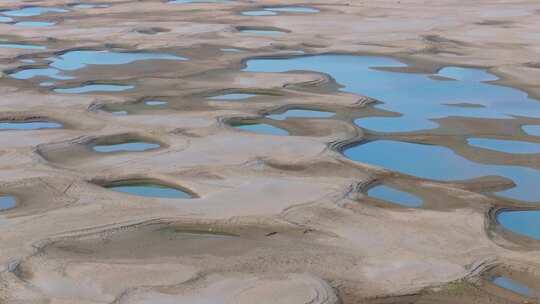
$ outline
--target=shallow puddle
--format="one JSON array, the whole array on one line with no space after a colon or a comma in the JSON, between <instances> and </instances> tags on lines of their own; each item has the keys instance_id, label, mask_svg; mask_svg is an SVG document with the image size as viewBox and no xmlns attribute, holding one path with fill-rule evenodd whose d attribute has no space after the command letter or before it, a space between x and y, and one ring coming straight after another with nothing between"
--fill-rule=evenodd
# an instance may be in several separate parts
<instances>
[{"instance_id":1,"label":"shallow puddle","mask_svg":"<svg viewBox=\"0 0 540 304\"><path fill-rule=\"evenodd\" d=\"M122 183L108 186L105 187L114 191L133 195L146 197L165 198L182 198L180 199L194 198L191 194L179 189L163 185L150 183Z\"/></svg>"},{"instance_id":2,"label":"shallow puddle","mask_svg":"<svg viewBox=\"0 0 540 304\"><path fill-rule=\"evenodd\" d=\"M473 162L462 157L446 147L386 140L378 140L346 148L344 152L345 156L353 160L379 166L407 174L429 179L445 181L463 180L492 175L505 177L513 180L516 186L510 189L495 194L519 200L534 202L540 202L540 189L537 183L540 178L540 171L526 167L494 165L489 165Z\"/></svg>"},{"instance_id":3,"label":"shallow puddle","mask_svg":"<svg viewBox=\"0 0 540 304\"><path fill-rule=\"evenodd\" d=\"M416 208L422 206L423 202L421 198L411 194L388 186L383 185L379 185L369 189L367 193L369 196L395 204L402 205L402 206Z\"/></svg>"},{"instance_id":4,"label":"shallow puddle","mask_svg":"<svg viewBox=\"0 0 540 304\"><path fill-rule=\"evenodd\" d=\"M530 135L536 136L540 136L540 125L526 125L521 128L525 131L524 132Z\"/></svg>"},{"instance_id":5,"label":"shallow puddle","mask_svg":"<svg viewBox=\"0 0 540 304\"><path fill-rule=\"evenodd\" d=\"M287 110L286 112L279 114L272 114L265 116L268 118L276 120L284 120L288 118L327 118L331 117L335 115L336 114L332 112L322 111L311 110L299 109L290 109L292 110Z\"/></svg>"},{"instance_id":6,"label":"shallow puddle","mask_svg":"<svg viewBox=\"0 0 540 304\"><path fill-rule=\"evenodd\" d=\"M220 50L224 52L242 52L242 50L241 49L233 48L221 48Z\"/></svg>"},{"instance_id":7,"label":"shallow puddle","mask_svg":"<svg viewBox=\"0 0 540 304\"><path fill-rule=\"evenodd\" d=\"M47 13L63 13L68 12L68 10L60 8L50 7L40 7L34 6L36 7L26 7L18 9L13 10L9 10L0 12L0 14L9 16L14 17L31 17L41 15Z\"/></svg>"},{"instance_id":8,"label":"shallow puddle","mask_svg":"<svg viewBox=\"0 0 540 304\"><path fill-rule=\"evenodd\" d=\"M270 7L263 9L266 11L277 12L298 13L317 13L321 11L315 8L299 6L284 6L282 7Z\"/></svg>"},{"instance_id":9,"label":"shallow puddle","mask_svg":"<svg viewBox=\"0 0 540 304\"><path fill-rule=\"evenodd\" d=\"M207 99L214 100L224 100L228 101L233 100L244 100L249 99L258 95L254 94L238 93L229 93L231 94L226 94L215 96L210 97Z\"/></svg>"},{"instance_id":10,"label":"shallow puddle","mask_svg":"<svg viewBox=\"0 0 540 304\"><path fill-rule=\"evenodd\" d=\"M49 129L53 129L62 128L63 126L61 123L49 121L0 121L0 130L28 130Z\"/></svg>"},{"instance_id":11,"label":"shallow puddle","mask_svg":"<svg viewBox=\"0 0 540 304\"><path fill-rule=\"evenodd\" d=\"M516 293L526 297L530 297L535 296L535 292L527 287L527 286L523 284L513 280L507 277L502 276L498 276L493 278L493 283L498 286Z\"/></svg>"},{"instance_id":12,"label":"shallow puddle","mask_svg":"<svg viewBox=\"0 0 540 304\"><path fill-rule=\"evenodd\" d=\"M52 26L56 24L55 22L39 21L22 21L14 23L16 26L27 27L47 27Z\"/></svg>"},{"instance_id":13,"label":"shallow puddle","mask_svg":"<svg viewBox=\"0 0 540 304\"><path fill-rule=\"evenodd\" d=\"M163 100L145 100L144 103L145 105L150 106L163 106L168 105L168 102Z\"/></svg>"},{"instance_id":14,"label":"shallow puddle","mask_svg":"<svg viewBox=\"0 0 540 304\"><path fill-rule=\"evenodd\" d=\"M504 228L509 230L517 234L523 235L540 241L540 211L536 210L529 210L527 211L502 211L497 214L497 220Z\"/></svg>"},{"instance_id":15,"label":"shallow puddle","mask_svg":"<svg viewBox=\"0 0 540 304\"><path fill-rule=\"evenodd\" d=\"M119 92L129 90L134 88L134 85L105 84L89 84L87 85L82 85L77 87L65 88L58 88L54 89L54 92L68 94L90 93L91 92Z\"/></svg>"},{"instance_id":16,"label":"shallow puddle","mask_svg":"<svg viewBox=\"0 0 540 304\"><path fill-rule=\"evenodd\" d=\"M12 196L0 195L0 211L6 210L15 207L16 203L16 198Z\"/></svg>"},{"instance_id":17,"label":"shallow puddle","mask_svg":"<svg viewBox=\"0 0 540 304\"><path fill-rule=\"evenodd\" d=\"M3 41L0 41L0 48L9 48L20 49L39 50L43 50L47 48L45 46L30 44L11 43Z\"/></svg>"},{"instance_id":18,"label":"shallow puddle","mask_svg":"<svg viewBox=\"0 0 540 304\"><path fill-rule=\"evenodd\" d=\"M262 134L273 135L277 135L284 136L290 134L286 130L273 126L269 124L261 123L241 123L237 124L233 124L232 126L240 130L252 132Z\"/></svg>"},{"instance_id":19,"label":"shallow puddle","mask_svg":"<svg viewBox=\"0 0 540 304\"><path fill-rule=\"evenodd\" d=\"M0 23L8 23L13 22L13 18L8 17L4 16L0 16Z\"/></svg>"},{"instance_id":20,"label":"shallow puddle","mask_svg":"<svg viewBox=\"0 0 540 304\"><path fill-rule=\"evenodd\" d=\"M92 149L97 152L103 153L122 152L139 152L157 149L160 148L160 145L155 143L141 142L127 142L125 143L112 144L106 145L104 144L92 145Z\"/></svg>"},{"instance_id":21,"label":"shallow puddle","mask_svg":"<svg viewBox=\"0 0 540 304\"><path fill-rule=\"evenodd\" d=\"M510 140L503 140L483 138L469 138L467 141L469 145L476 147L508 153L529 154L540 153L540 144L536 143L527 142Z\"/></svg>"},{"instance_id":22,"label":"shallow puddle","mask_svg":"<svg viewBox=\"0 0 540 304\"><path fill-rule=\"evenodd\" d=\"M253 35L266 36L278 36L284 34L285 32L274 30L257 30L243 29L245 30L240 30L241 33Z\"/></svg>"},{"instance_id":23,"label":"shallow puddle","mask_svg":"<svg viewBox=\"0 0 540 304\"><path fill-rule=\"evenodd\" d=\"M272 11L262 10L256 10L252 11L245 11L241 13L242 15L249 16L272 16L277 15L277 13Z\"/></svg>"},{"instance_id":24,"label":"shallow puddle","mask_svg":"<svg viewBox=\"0 0 540 304\"><path fill-rule=\"evenodd\" d=\"M387 70L383 68L402 68L408 66L395 59L387 57L343 55L318 55L287 58L269 59L251 59L246 62L245 72L283 72L295 70L304 70L326 73L343 86L341 90L371 97L384 102L375 107L402 114L398 117L373 117L356 119L355 123L362 127L378 132L404 132L435 128L439 125L430 119L443 118L451 116L483 118L501 118L512 119L513 115L529 117L540 117L540 102L528 96L526 92L509 87L484 82L497 79L495 75L481 69L450 67L442 69L436 74L408 73ZM483 107L458 107L447 104L465 103L481 105ZM433 79L433 75L444 76L447 80Z\"/></svg>"}]
</instances>

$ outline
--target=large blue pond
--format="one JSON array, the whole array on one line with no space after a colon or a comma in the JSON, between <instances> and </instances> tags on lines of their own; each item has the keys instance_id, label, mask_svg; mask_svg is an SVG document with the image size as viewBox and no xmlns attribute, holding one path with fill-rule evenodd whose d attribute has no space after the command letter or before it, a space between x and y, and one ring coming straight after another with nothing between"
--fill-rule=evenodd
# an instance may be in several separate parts
<instances>
[{"instance_id":1,"label":"large blue pond","mask_svg":"<svg viewBox=\"0 0 540 304\"><path fill-rule=\"evenodd\" d=\"M6 195L0 195L0 211L9 209L15 207L16 203L16 198L12 196Z\"/></svg>"},{"instance_id":2,"label":"large blue pond","mask_svg":"<svg viewBox=\"0 0 540 304\"><path fill-rule=\"evenodd\" d=\"M499 276L494 278L493 279L493 283L498 286L509 290L513 292L521 295L527 297L531 297L536 295L536 293L531 289L525 285L521 283L504 276Z\"/></svg>"},{"instance_id":3,"label":"large blue pond","mask_svg":"<svg viewBox=\"0 0 540 304\"><path fill-rule=\"evenodd\" d=\"M492 175L506 177L514 181L516 187L497 193L498 195L525 201L540 202L540 188L537 183L540 179L540 171L525 167L481 164L469 160L462 157L446 147L386 140L378 140L348 148L344 152L345 156L354 160L379 166L389 169L424 178L443 181L463 180Z\"/></svg>"},{"instance_id":4,"label":"large blue pond","mask_svg":"<svg viewBox=\"0 0 540 304\"><path fill-rule=\"evenodd\" d=\"M528 237L533 239L540 240L540 210L534 210L532 211L504 211L497 214L497 221L506 229L518 234L524 235Z\"/></svg>"},{"instance_id":5,"label":"large blue pond","mask_svg":"<svg viewBox=\"0 0 540 304\"><path fill-rule=\"evenodd\" d=\"M341 90L371 97L383 102L378 108L402 114L398 117L380 117L362 118L355 121L359 126L375 131L384 132L403 132L434 128L438 126L432 119L454 116L488 118L501 118L512 119L513 115L532 117L540 117L540 102L528 96L526 92L516 89L485 82L497 79L495 75L481 69L454 67L445 67L434 74L420 73L408 73L385 70L383 68L393 68L406 67L407 65L395 59L387 57L343 55L318 55L289 58L271 59L253 59L246 62L245 71L256 72L283 72L295 70L304 70L325 73L333 77L343 87ZM481 105L483 107L458 107L447 104L468 103Z\"/></svg>"}]
</instances>

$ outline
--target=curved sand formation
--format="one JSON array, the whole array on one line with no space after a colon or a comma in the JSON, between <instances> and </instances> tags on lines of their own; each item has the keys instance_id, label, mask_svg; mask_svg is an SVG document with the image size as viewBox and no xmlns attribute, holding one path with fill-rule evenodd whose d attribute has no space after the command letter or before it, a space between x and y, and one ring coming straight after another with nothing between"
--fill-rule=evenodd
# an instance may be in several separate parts
<instances>
[{"instance_id":1,"label":"curved sand formation","mask_svg":"<svg viewBox=\"0 0 540 304\"><path fill-rule=\"evenodd\" d=\"M490 195L513 186L509 179L491 176L464 181L437 182L349 160L339 153L344 147L364 140L389 139L443 145L471 161L540 168L538 155L524 156L471 148L465 139L484 136L540 143L540 138L524 133L520 126L539 123L538 118L490 119L451 117L437 119L438 128L406 133L376 133L361 129L352 122L359 117L397 117L401 114L380 109L378 100L341 91L341 85L325 74L308 71L261 73L240 71L248 59L305 54L340 53L388 55L410 64L399 71L433 73L445 66L485 67L502 78L494 83L515 86L535 97L540 97L538 58L540 6L533 2L507 3L448 1L391 1L361 2L335 0L300 3L273 0L175 4L164 1L106 0L108 7L76 8L71 1L13 1L0 7L7 10L27 5L62 8L42 15L18 17L0 25L1 37L11 42L41 45L47 49L0 48L2 70L0 120L23 120L42 118L62 123L63 129L0 132L0 194L16 196L16 207L0 211L0 303L267 303L534 303L536 296L526 297L493 285L491 277L505 275L539 291L540 265L537 243L502 229L494 217L499 208L540 208L536 205ZM67 72L69 79L57 79L44 75L23 80L10 77L14 71L48 68L50 57L80 50L139 51L177 55L190 60L140 60L120 65L93 65ZM101 188L102 182L139 179L154 180L188 189L198 196L190 200L131 196ZM269 121L266 114L301 108L336 112L332 118L290 118L271 122L289 131L290 136L271 136L234 130L228 123L239 120ZM382 183L422 197L422 208L403 208L365 195L370 187ZM116 143L133 138L159 143L161 148L139 152L95 153L88 146L95 142ZM273 16L244 16L240 12L285 5L314 7L319 13L282 12ZM129 85L128 91L62 94L56 89L97 84ZM257 94L246 101L213 100L209 97L229 93ZM240 34L239 29L282 30L280 35ZM55 22L53 27L26 27L15 25L20 21ZM168 104L158 107L145 105L144 100L166 100ZM470 107L476 104L458 101L453 106ZM127 115L113 115L123 109Z\"/></svg>"}]
</instances>

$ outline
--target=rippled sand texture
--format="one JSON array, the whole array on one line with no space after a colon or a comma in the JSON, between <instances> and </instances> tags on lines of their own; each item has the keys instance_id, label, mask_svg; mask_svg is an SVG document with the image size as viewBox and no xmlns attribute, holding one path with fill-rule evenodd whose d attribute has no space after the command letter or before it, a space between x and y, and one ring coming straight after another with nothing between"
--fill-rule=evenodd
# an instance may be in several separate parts
<instances>
[{"instance_id":1,"label":"rippled sand texture","mask_svg":"<svg viewBox=\"0 0 540 304\"><path fill-rule=\"evenodd\" d=\"M539 234L540 182L540 4L535 1L386 1L190 0L11 1L0 2L0 229L0 303L63 304L279 303L478 304L538 303L540 296L540 239Z\"/></svg>"}]
</instances>

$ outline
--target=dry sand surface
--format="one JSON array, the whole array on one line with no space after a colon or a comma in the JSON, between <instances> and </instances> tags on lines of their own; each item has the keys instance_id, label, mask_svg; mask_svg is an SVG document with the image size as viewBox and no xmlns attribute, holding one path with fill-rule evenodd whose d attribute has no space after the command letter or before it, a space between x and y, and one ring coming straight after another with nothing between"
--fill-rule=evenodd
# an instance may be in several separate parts
<instances>
[{"instance_id":1,"label":"dry sand surface","mask_svg":"<svg viewBox=\"0 0 540 304\"><path fill-rule=\"evenodd\" d=\"M40 1L2 0L0 6L3 11L27 5L65 8L68 12L53 12L21 19L57 22L50 27L25 27L0 22L0 40L47 46L47 50L0 48L0 65L4 73L0 81L0 120L55 120L65 128L27 131L0 131L0 194L16 196L17 206L0 212L0 303L114 303L161 304L184 303L449 303L536 303L537 298L526 298L491 284L490 277L503 273L540 291L540 243L506 232L493 222L497 208L532 207L484 194L487 189L502 189L512 186L503 178L487 177L467 182L434 182L348 160L338 150L349 142L377 137L352 124L355 117L377 113L369 98L340 91L332 78L314 72L256 73L241 71L244 60L256 56L338 53L389 55L412 64L408 72L432 72L445 65L485 67L502 78L496 82L518 88L540 98L540 3L536 1L433 1L403 0L352 1L331 0L302 2L275 0L174 4L161 0L91 0L79 2L111 5L103 8L76 9L73 1L55 0ZM517 139L525 135L514 130L525 122L539 122L533 119L507 121L446 118L435 131L405 133L386 137L448 146L470 159L540 168L540 158L485 153L485 160L466 147L460 136L493 133ZM158 52L184 56L190 60L144 60L122 65L91 65L69 74L75 78L56 80L53 86L40 85L44 78L14 79L7 74L25 67L45 67L49 57L73 49ZM292 119L276 122L293 136L271 136L236 130L230 125L239 119L256 119L263 113L297 106L334 111L334 119ZM132 196L103 188L111 183L131 180L150 181L179 186L194 197L188 200ZM368 186L381 182L408 190L423 198L424 208L401 208L364 195ZM160 148L143 152L98 153L89 148L95 144L121 142L127 139L142 139L160 144ZM244 11L272 5L305 5L321 10L315 14L286 13L262 17L240 15ZM54 93L53 89L103 83L135 85L128 91L75 94ZM205 98L227 92L260 93L248 102L220 102ZM241 27L284 30L279 36L259 36L240 33ZM144 100L167 99L168 107L145 107ZM118 110L127 109L130 115L112 115ZM222 51L230 47L241 51Z\"/></svg>"}]
</instances>

